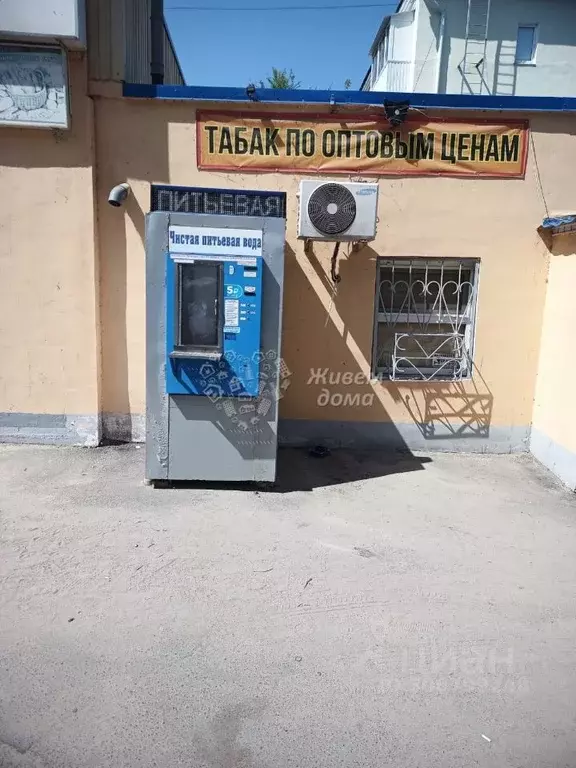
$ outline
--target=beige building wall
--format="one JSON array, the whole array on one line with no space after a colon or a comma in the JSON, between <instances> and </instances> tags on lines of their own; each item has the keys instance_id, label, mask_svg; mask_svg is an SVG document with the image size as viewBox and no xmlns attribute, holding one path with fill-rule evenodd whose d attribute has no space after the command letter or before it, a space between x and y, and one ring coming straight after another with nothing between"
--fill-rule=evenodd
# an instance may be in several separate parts
<instances>
[{"instance_id":1,"label":"beige building wall","mask_svg":"<svg viewBox=\"0 0 576 768\"><path fill-rule=\"evenodd\" d=\"M572 489L576 490L576 404L574 398L574 389L576 378L576 359L573 353L576 322L576 304L574 298L574 287L576 283L576 235L559 235L553 240L542 334L541 348L531 440L531 449L534 455Z\"/></svg>"},{"instance_id":2,"label":"beige building wall","mask_svg":"<svg viewBox=\"0 0 576 768\"><path fill-rule=\"evenodd\" d=\"M88 97L85 59L82 54L69 54L72 126L70 131L56 131L28 128L0 128L0 272L0 439L72 441L93 445L99 441L99 397L98 370L99 348L95 236L96 232L93 202L94 174L94 144L92 102Z\"/></svg>"},{"instance_id":3,"label":"beige building wall","mask_svg":"<svg viewBox=\"0 0 576 768\"><path fill-rule=\"evenodd\" d=\"M357 254L344 252L339 264L342 280L335 291L329 278L331 247L318 244L308 256L297 236L297 193L300 176L197 171L196 163L195 108L194 103L97 98L96 105L99 167L98 198L102 205L110 186L128 180L134 190L125 211L100 206L100 244L103 366L102 401L108 427L134 439L142 437L145 389L144 223L152 182L196 186L281 190L288 192L288 208L283 337L283 356L292 373L291 384L281 404L281 430L286 440L327 439L367 443L404 441L408 446L474 450L528 450L548 265L548 250L536 231L546 212L532 151L525 180L491 180L412 178L380 180L378 239ZM329 369L336 381L339 373L369 373L371 363L376 257L453 257L481 259L474 378L464 383L379 383L348 386L323 384L311 376L311 369ZM555 114L531 117L541 178L552 205L565 208L573 187L569 171L576 161L575 118ZM333 393L374 395L371 406L321 406L317 400L324 387Z\"/></svg>"},{"instance_id":4,"label":"beige building wall","mask_svg":"<svg viewBox=\"0 0 576 768\"><path fill-rule=\"evenodd\" d=\"M281 436L290 443L311 440L460 450L528 450L539 360L533 451L546 462L546 451L538 447L538 438L574 453L570 413L566 419L568 375L555 377L552 372L571 363L561 357L568 344L570 287L576 265L576 253L570 238L560 238L553 257L536 230L547 210L569 210L576 153L576 117L558 114L530 116L539 171L531 148L526 180L492 180L413 178L380 179L378 239L357 253L343 247L338 267L343 280L335 288L330 279L331 245L315 245L308 254L297 236L297 197L300 175L197 171L195 111L204 104L121 99L118 86L92 83L88 97L85 59L76 53L71 57L72 129L68 132L2 129L0 164L3 204L0 210L0 257L5 278L0 289L0 348L3 363L0 384L0 439L69 440L93 444L100 438L99 414L104 413L104 431L110 438L144 439L145 385L145 321L144 232L152 182L195 186L282 190L288 195L283 356L291 372L290 386L281 404ZM370 373L377 257L430 257L476 258L481 261L474 379L460 383L347 383L353 375ZM127 180L133 189L124 209L112 209L105 200L111 187ZM360 405L325 405L325 392L361 397ZM549 262L549 293L542 327Z\"/></svg>"}]
</instances>

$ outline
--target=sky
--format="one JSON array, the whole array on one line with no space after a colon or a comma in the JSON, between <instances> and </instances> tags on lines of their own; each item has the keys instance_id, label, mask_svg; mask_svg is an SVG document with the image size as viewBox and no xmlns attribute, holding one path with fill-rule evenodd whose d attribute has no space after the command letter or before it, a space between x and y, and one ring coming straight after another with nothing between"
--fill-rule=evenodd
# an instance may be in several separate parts
<instances>
[{"instance_id":1,"label":"sky","mask_svg":"<svg viewBox=\"0 0 576 768\"><path fill-rule=\"evenodd\" d=\"M368 51L384 16L394 11L399 2L382 0L165 0L165 14L172 38L188 85L240 86L266 79L273 67L292 69L303 88L343 89L346 79L352 80L352 89L358 89L370 64ZM340 9L273 11L262 10L288 6L340 6ZM379 4L381 7L360 7L368 4ZM184 10L201 7L210 10ZM254 7L259 10L241 10Z\"/></svg>"}]
</instances>

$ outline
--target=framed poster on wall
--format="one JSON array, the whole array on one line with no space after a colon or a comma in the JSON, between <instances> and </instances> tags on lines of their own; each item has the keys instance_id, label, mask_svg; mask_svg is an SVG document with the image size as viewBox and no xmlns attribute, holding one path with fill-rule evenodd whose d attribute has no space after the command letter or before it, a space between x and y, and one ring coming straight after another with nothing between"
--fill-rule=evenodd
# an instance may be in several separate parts
<instances>
[{"instance_id":1,"label":"framed poster on wall","mask_svg":"<svg viewBox=\"0 0 576 768\"><path fill-rule=\"evenodd\" d=\"M69 128L69 114L66 52L59 48L0 45L0 125L66 129Z\"/></svg>"}]
</instances>

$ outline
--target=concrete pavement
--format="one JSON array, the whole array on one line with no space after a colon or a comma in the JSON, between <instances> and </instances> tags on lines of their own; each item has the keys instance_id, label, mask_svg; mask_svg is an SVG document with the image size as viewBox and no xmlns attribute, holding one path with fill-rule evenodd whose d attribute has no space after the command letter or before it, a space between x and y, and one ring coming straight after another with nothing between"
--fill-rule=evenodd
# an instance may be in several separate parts
<instances>
[{"instance_id":1,"label":"concrete pavement","mask_svg":"<svg viewBox=\"0 0 576 768\"><path fill-rule=\"evenodd\" d=\"M576 765L576 500L529 457L446 455L386 460L374 454L338 454L318 460L296 451L282 452L281 486L272 492L227 488L154 490L143 483L143 448L74 449L0 446L0 767L5 768L280 768L356 768L569 767Z\"/></svg>"}]
</instances>

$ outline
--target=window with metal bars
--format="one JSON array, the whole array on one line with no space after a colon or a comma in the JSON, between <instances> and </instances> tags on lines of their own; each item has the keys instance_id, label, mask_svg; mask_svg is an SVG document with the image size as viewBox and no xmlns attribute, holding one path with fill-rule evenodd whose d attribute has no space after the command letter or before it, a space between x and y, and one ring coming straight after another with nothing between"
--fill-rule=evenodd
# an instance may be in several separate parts
<instances>
[{"instance_id":1,"label":"window with metal bars","mask_svg":"<svg viewBox=\"0 0 576 768\"><path fill-rule=\"evenodd\" d=\"M431 381L436 380L461 380L471 376L472 368L479 265L477 261L450 259L432 260L419 258L411 260L378 260L373 359L373 370L375 375L393 380Z\"/></svg>"}]
</instances>

